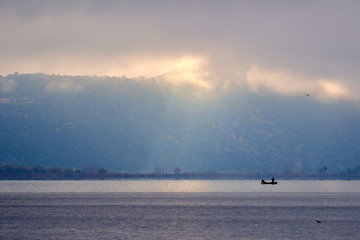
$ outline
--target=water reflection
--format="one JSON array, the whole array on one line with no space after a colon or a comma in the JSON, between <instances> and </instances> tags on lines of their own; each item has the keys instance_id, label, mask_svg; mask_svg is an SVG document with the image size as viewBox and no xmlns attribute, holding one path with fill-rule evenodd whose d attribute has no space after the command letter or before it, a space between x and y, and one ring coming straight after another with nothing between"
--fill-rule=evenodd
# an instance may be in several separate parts
<instances>
[{"instance_id":1,"label":"water reflection","mask_svg":"<svg viewBox=\"0 0 360 240\"><path fill-rule=\"evenodd\" d=\"M360 193L360 181L279 181L279 185L261 185L259 181L249 180L123 180L119 181L0 181L0 192L232 192L236 193L247 192L280 192L298 192L302 193L307 192L339 193L343 192L348 193Z\"/></svg>"}]
</instances>

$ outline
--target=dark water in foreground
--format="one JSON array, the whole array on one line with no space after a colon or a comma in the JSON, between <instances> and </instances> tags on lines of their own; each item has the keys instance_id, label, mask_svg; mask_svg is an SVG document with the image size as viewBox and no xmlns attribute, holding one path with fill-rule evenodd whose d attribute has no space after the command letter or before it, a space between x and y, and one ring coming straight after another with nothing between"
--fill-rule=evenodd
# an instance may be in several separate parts
<instances>
[{"instance_id":1,"label":"dark water in foreground","mask_svg":"<svg viewBox=\"0 0 360 240\"><path fill-rule=\"evenodd\" d=\"M67 192L63 189L52 192L34 192L18 191L3 187L0 191L0 239L360 239L360 193L335 191L325 192L280 192L275 188L261 192L257 191L211 192L194 191L190 192L153 192L149 191L107 192L100 191L86 192ZM226 184L226 181L218 183L214 180L214 184ZM35 182L33 184L44 184Z\"/></svg>"}]
</instances>

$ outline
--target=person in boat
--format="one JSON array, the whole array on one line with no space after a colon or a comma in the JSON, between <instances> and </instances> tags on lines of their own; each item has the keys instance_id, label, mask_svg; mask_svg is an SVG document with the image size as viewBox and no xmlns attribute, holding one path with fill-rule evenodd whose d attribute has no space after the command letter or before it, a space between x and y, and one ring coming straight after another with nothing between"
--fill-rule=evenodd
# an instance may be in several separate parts
<instances>
[{"instance_id":1,"label":"person in boat","mask_svg":"<svg viewBox=\"0 0 360 240\"><path fill-rule=\"evenodd\" d=\"M273 178L272 177L271 182L266 182L266 181L262 179L261 182L261 184L270 184L274 185L278 183L276 181L275 183L275 178Z\"/></svg>"}]
</instances>

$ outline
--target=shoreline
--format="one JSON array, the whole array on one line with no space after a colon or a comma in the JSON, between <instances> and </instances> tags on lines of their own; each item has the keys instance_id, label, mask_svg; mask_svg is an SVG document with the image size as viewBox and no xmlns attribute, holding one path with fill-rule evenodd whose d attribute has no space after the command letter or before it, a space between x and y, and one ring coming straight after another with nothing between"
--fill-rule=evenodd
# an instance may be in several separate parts
<instances>
[{"instance_id":1,"label":"shoreline","mask_svg":"<svg viewBox=\"0 0 360 240\"><path fill-rule=\"evenodd\" d=\"M219 173L207 174L197 173L169 174L138 173L76 173L72 174L60 173L0 173L0 181L5 180L253 180L270 179L274 177L278 180L360 180L360 174L227 174Z\"/></svg>"}]
</instances>

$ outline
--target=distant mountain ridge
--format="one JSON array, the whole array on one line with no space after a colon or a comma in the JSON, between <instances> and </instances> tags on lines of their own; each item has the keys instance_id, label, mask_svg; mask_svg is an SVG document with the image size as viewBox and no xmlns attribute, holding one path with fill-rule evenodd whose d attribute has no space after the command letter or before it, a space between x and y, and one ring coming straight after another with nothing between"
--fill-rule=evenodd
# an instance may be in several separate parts
<instances>
[{"instance_id":1,"label":"distant mountain ridge","mask_svg":"<svg viewBox=\"0 0 360 240\"><path fill-rule=\"evenodd\" d=\"M338 173L359 164L360 149L359 145L360 139L360 108L348 102L321 103L308 96L280 97L275 95L251 92L244 87L234 86L228 89L217 89L210 91L203 91L188 83L176 85L157 79L129 79L124 77L70 76L39 74L13 74L0 78L0 162L18 165L33 166L40 165L46 167L56 166L81 169L85 166L91 164L116 172L151 172L155 169L162 169L166 172L171 172L176 166L187 172L262 173L316 173L326 168L328 172Z\"/></svg>"}]
</instances>

